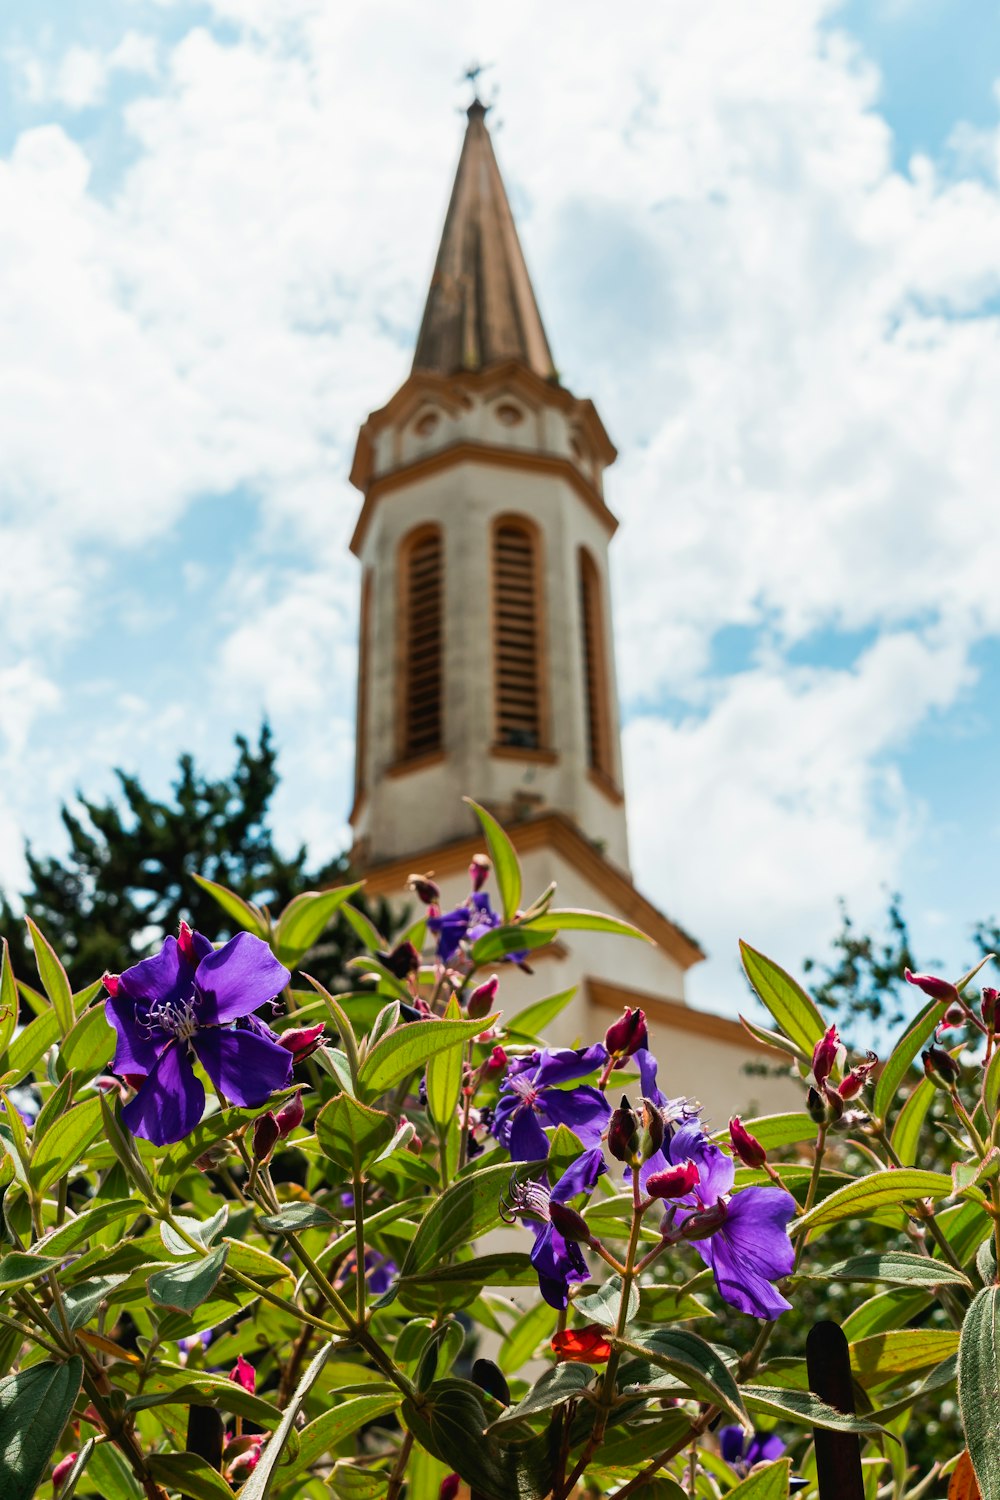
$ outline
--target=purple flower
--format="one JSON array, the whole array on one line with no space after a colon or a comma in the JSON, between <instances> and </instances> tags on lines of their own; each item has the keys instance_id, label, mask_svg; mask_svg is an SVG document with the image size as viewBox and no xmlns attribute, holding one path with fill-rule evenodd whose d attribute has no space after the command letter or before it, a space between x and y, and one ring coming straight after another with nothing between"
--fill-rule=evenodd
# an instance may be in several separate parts
<instances>
[{"instance_id":1,"label":"purple flower","mask_svg":"<svg viewBox=\"0 0 1000 1500\"><path fill-rule=\"evenodd\" d=\"M746 1434L742 1428L734 1425L721 1428L718 1434L721 1456L742 1478L756 1464L764 1462L774 1462L786 1452L786 1445L774 1432Z\"/></svg>"},{"instance_id":2,"label":"purple flower","mask_svg":"<svg viewBox=\"0 0 1000 1500\"><path fill-rule=\"evenodd\" d=\"M105 1013L118 1035L114 1072L144 1079L135 1098L121 1111L124 1124L134 1134L162 1146L181 1140L197 1126L205 1104L204 1090L192 1067L197 1058L225 1099L243 1107L257 1107L291 1080L293 1055L272 1039L274 1033L250 1014L282 991L290 976L262 940L244 931L215 951L207 938L182 926L181 942L169 936L158 954L109 979ZM245 1018L249 1025L232 1025Z\"/></svg>"},{"instance_id":3,"label":"purple flower","mask_svg":"<svg viewBox=\"0 0 1000 1500\"><path fill-rule=\"evenodd\" d=\"M604 1095L595 1087L582 1085L570 1090L558 1086L587 1076L607 1062L607 1051L601 1043L585 1049L545 1049L515 1060L510 1064L493 1118L492 1132L515 1160L542 1160L548 1155L548 1141L541 1121L553 1126L564 1124L574 1131L585 1147L597 1147L612 1112Z\"/></svg>"},{"instance_id":4,"label":"purple flower","mask_svg":"<svg viewBox=\"0 0 1000 1500\"><path fill-rule=\"evenodd\" d=\"M387 1291L398 1273L398 1266L390 1259L374 1252L368 1251L365 1256L366 1280L370 1291L376 1295L381 1295Z\"/></svg>"},{"instance_id":5,"label":"purple flower","mask_svg":"<svg viewBox=\"0 0 1000 1500\"><path fill-rule=\"evenodd\" d=\"M561 1177L550 1191L544 1182L512 1183L508 1208L510 1219L522 1217L534 1234L535 1244L530 1257L538 1277L540 1294L550 1306L562 1310L568 1306L568 1289L571 1284L585 1282L590 1276L579 1242L566 1238L553 1222L550 1211L552 1204L563 1204L579 1194L591 1192L606 1167L601 1149L596 1147L583 1153Z\"/></svg>"},{"instance_id":6,"label":"purple flower","mask_svg":"<svg viewBox=\"0 0 1000 1500\"><path fill-rule=\"evenodd\" d=\"M461 942L467 935L471 918L470 908L462 906L451 911L429 916L426 923L437 939L437 956L442 963L447 964L458 950Z\"/></svg>"}]
</instances>

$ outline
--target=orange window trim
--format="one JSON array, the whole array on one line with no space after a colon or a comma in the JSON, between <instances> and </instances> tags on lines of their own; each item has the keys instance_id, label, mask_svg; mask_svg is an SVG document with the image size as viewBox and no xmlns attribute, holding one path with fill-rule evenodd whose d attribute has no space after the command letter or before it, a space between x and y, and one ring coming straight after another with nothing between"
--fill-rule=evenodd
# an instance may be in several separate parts
<instances>
[{"instance_id":1,"label":"orange window trim","mask_svg":"<svg viewBox=\"0 0 1000 1500\"><path fill-rule=\"evenodd\" d=\"M397 682L397 754L401 762L439 752L443 744L443 538L438 526L421 526L401 542L399 577L400 621Z\"/></svg>"}]
</instances>

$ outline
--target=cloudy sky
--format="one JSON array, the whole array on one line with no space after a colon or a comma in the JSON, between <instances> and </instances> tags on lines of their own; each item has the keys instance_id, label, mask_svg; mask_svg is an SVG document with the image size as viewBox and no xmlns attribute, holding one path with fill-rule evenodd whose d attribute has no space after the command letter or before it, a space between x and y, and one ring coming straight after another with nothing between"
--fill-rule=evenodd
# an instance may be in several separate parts
<instances>
[{"instance_id":1,"label":"cloudy sky","mask_svg":"<svg viewBox=\"0 0 1000 1500\"><path fill-rule=\"evenodd\" d=\"M10 0L0 25L0 885L18 886L24 838L59 849L58 799L108 790L116 763L163 787L182 748L218 771L231 764L231 736L270 715L283 748L278 831L326 856L344 845L351 774L357 572L346 548L359 500L345 481L357 425L405 376L461 137L464 64L488 60L496 143L553 347L566 384L596 401L621 453L608 498L624 522L613 549L633 860L639 886L700 937L712 956L691 987L698 1002L732 1010L741 996L733 955L741 933L792 965L827 946L841 894L861 920L877 920L889 888L903 891L921 959L963 969L971 920L997 912L1000 469L1000 19L995 0L767 0L640 3L622 19L601 0L332 4L325 0Z\"/></svg>"}]
</instances>

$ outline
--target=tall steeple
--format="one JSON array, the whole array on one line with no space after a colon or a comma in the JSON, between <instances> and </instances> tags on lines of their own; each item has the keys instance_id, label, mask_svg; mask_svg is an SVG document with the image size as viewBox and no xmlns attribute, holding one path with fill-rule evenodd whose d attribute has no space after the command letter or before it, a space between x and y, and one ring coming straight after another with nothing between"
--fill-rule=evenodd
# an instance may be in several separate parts
<instances>
[{"instance_id":1,"label":"tall steeple","mask_svg":"<svg viewBox=\"0 0 1000 1500\"><path fill-rule=\"evenodd\" d=\"M468 109L468 124L414 356L413 370L450 375L462 370L476 370L514 358L545 379L555 378L554 365L485 120L487 109L477 97Z\"/></svg>"}]
</instances>

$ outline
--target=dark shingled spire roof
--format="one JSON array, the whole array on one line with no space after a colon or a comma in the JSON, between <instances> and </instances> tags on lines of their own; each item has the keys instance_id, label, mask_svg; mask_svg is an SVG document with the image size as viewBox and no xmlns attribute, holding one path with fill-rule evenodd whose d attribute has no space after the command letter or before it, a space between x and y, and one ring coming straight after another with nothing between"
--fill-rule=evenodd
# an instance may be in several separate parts
<instances>
[{"instance_id":1,"label":"dark shingled spire roof","mask_svg":"<svg viewBox=\"0 0 1000 1500\"><path fill-rule=\"evenodd\" d=\"M545 379L555 378L555 369L485 120L486 108L477 98L468 109L468 124L414 356L413 370L449 375L462 370L478 370L499 362L519 360Z\"/></svg>"}]
</instances>

